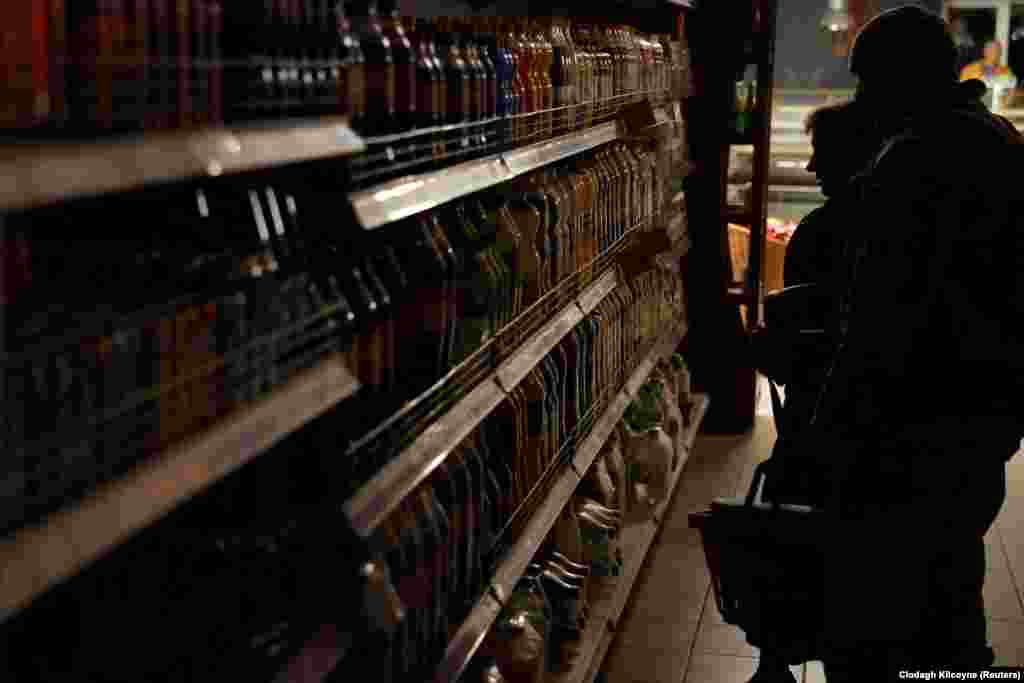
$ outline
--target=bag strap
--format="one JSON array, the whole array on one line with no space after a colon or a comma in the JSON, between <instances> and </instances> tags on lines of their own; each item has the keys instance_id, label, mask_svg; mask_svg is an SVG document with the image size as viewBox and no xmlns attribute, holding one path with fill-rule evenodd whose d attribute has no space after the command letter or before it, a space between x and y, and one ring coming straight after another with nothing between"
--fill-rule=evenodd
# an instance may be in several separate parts
<instances>
[{"instance_id":1,"label":"bag strap","mask_svg":"<svg viewBox=\"0 0 1024 683\"><path fill-rule=\"evenodd\" d=\"M767 377L770 390L773 414L776 427L777 437L782 438L789 434L789 424L783 429L783 424L787 422L782 401L775 381Z\"/></svg>"}]
</instances>

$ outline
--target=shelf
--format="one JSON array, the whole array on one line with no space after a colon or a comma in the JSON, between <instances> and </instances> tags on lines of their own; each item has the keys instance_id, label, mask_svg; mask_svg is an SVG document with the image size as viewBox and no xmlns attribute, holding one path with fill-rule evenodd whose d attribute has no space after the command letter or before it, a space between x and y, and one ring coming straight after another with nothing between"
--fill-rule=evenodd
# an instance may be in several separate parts
<instances>
[{"instance_id":1,"label":"shelf","mask_svg":"<svg viewBox=\"0 0 1024 683\"><path fill-rule=\"evenodd\" d=\"M477 604L458 630L450 642L435 679L439 683L452 683L457 680L471 661L473 656L489 632L491 626L500 614L502 607L491 595L485 595Z\"/></svg>"},{"instance_id":2,"label":"shelf","mask_svg":"<svg viewBox=\"0 0 1024 683\"><path fill-rule=\"evenodd\" d=\"M411 445L389 463L345 505L352 526L362 537L368 537L404 499L446 459L452 449L464 440L504 399L506 395L491 376L481 383L432 425Z\"/></svg>"},{"instance_id":3,"label":"shelf","mask_svg":"<svg viewBox=\"0 0 1024 683\"><path fill-rule=\"evenodd\" d=\"M522 346L490 376L434 423L408 447L381 469L379 473L344 505L353 528L366 538L396 508L398 504L433 472L447 457L501 402L518 384L585 316L578 301L566 306L543 328ZM595 306L614 289L616 281L613 271L603 276L584 293L588 305Z\"/></svg>"},{"instance_id":4,"label":"shelf","mask_svg":"<svg viewBox=\"0 0 1024 683\"><path fill-rule=\"evenodd\" d=\"M212 177L299 162L351 155L365 150L364 142L348 127L346 119L331 118L290 122L272 125L149 134L125 139L77 144L67 143L11 143L0 145L0 210L23 209L69 199L135 189L153 184L198 177Z\"/></svg>"},{"instance_id":5,"label":"shelf","mask_svg":"<svg viewBox=\"0 0 1024 683\"><path fill-rule=\"evenodd\" d=\"M512 177L521 175L616 140L619 136L617 123L609 122L581 131L574 132L549 141L537 143L505 153L504 157Z\"/></svg>"},{"instance_id":6,"label":"shelf","mask_svg":"<svg viewBox=\"0 0 1024 683\"><path fill-rule=\"evenodd\" d=\"M281 439L353 394L360 386L340 358L332 357L297 377L265 399L139 466L128 476L105 485L79 502L50 516L42 524L22 529L0 543L0 622L9 617L49 587L77 573L136 532L157 521L170 510L266 451Z\"/></svg>"},{"instance_id":7,"label":"shelf","mask_svg":"<svg viewBox=\"0 0 1024 683\"><path fill-rule=\"evenodd\" d=\"M505 555L497 567L491 580L491 592L482 597L450 643L437 673L436 683L449 683L456 680L469 663L499 614L494 611L495 597L503 601L513 592L525 570L542 544L580 482L580 473L585 473L594 461L630 403L630 397L620 391L592 429L589 435L578 448L573 467L564 470L541 507L534 513L521 536ZM652 349L631 377L631 381L645 381L655 362L669 349L674 349L685 334L685 326L681 325Z\"/></svg>"},{"instance_id":8,"label":"shelf","mask_svg":"<svg viewBox=\"0 0 1024 683\"><path fill-rule=\"evenodd\" d=\"M349 195L357 217L364 229L370 230L436 207L453 200L488 188L568 157L581 153L618 138L617 123L609 122L584 131L571 133L552 140L534 144L506 153L466 162L441 170L414 175L387 182L369 189L355 192Z\"/></svg>"},{"instance_id":9,"label":"shelf","mask_svg":"<svg viewBox=\"0 0 1024 683\"><path fill-rule=\"evenodd\" d=\"M566 468L552 489L540 510L534 513L523 533L497 568L492 579L492 586L498 598L503 601L512 594L522 575L575 491L580 481L579 475L571 468ZM613 427L612 413L608 412L600 419L612 421ZM599 442L597 447L599 451L604 442ZM609 431L604 434L607 439Z\"/></svg>"},{"instance_id":10,"label":"shelf","mask_svg":"<svg viewBox=\"0 0 1024 683\"><path fill-rule=\"evenodd\" d=\"M576 663L569 672L554 679L553 683L592 683L600 672L603 660L614 639L614 635L647 555L658 533L660 521L671 503L681 478L685 463L681 463L672 476L668 498L659 505L652 518L640 523L623 528L620 542L626 565L614 588L612 595L591 605L591 619L584 634ZM692 408L688 430L683 439L687 453L691 451L702 421L710 404L707 395L697 394Z\"/></svg>"},{"instance_id":11,"label":"shelf","mask_svg":"<svg viewBox=\"0 0 1024 683\"><path fill-rule=\"evenodd\" d=\"M577 302L567 306L548 323L497 369L495 377L501 387L507 392L511 392L552 349L584 318L584 313ZM612 290L608 289L598 302Z\"/></svg>"},{"instance_id":12,"label":"shelf","mask_svg":"<svg viewBox=\"0 0 1024 683\"><path fill-rule=\"evenodd\" d=\"M615 271L609 271L596 282L591 285L579 298L579 305L585 314L592 312L609 293L614 290L618 283L618 279Z\"/></svg>"},{"instance_id":13,"label":"shelf","mask_svg":"<svg viewBox=\"0 0 1024 683\"><path fill-rule=\"evenodd\" d=\"M417 174L386 182L368 189L350 193L349 197L357 217L364 229L371 230L436 207L458 198L489 188L558 161L574 156L620 138L617 122L608 122L588 129L567 134L554 139L530 145L504 153L466 162L440 170Z\"/></svg>"}]
</instances>

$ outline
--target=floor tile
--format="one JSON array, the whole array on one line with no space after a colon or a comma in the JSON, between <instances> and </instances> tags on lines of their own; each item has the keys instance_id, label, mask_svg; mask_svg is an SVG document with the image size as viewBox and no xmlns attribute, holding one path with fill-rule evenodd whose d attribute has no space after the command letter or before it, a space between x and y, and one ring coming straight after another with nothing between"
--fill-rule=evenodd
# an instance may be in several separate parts
<instances>
[{"instance_id":1,"label":"floor tile","mask_svg":"<svg viewBox=\"0 0 1024 683\"><path fill-rule=\"evenodd\" d=\"M1021 603L1021 597L1011 577L1009 570L993 568L987 573L983 592L987 614L989 618L998 619L1024 620L1024 607Z\"/></svg>"},{"instance_id":2,"label":"floor tile","mask_svg":"<svg viewBox=\"0 0 1024 683\"><path fill-rule=\"evenodd\" d=\"M618 683L622 681L640 681L656 683L679 683L686 668L689 651L678 648L645 647L642 643L633 642L628 645L628 650L625 644L616 645L606 659L604 670L610 683Z\"/></svg>"},{"instance_id":3,"label":"floor tile","mask_svg":"<svg viewBox=\"0 0 1024 683\"><path fill-rule=\"evenodd\" d=\"M688 683L747 683L756 670L757 666L757 660L753 658L719 656L695 654L691 660L684 681Z\"/></svg>"},{"instance_id":4,"label":"floor tile","mask_svg":"<svg viewBox=\"0 0 1024 683\"><path fill-rule=\"evenodd\" d=\"M698 620L688 619L685 614L666 618L646 618L641 622L637 619L624 630L620 627L614 646L628 653L632 653L636 647L643 651L648 649L663 650L679 650L689 654L698 635Z\"/></svg>"},{"instance_id":5,"label":"floor tile","mask_svg":"<svg viewBox=\"0 0 1024 683\"><path fill-rule=\"evenodd\" d=\"M988 637L990 645L996 653L996 666L1024 666L1024 621L1017 621L995 620L989 619L988 624Z\"/></svg>"},{"instance_id":6,"label":"floor tile","mask_svg":"<svg viewBox=\"0 0 1024 683\"><path fill-rule=\"evenodd\" d=\"M1002 535L998 527L994 525L985 537L986 559L986 565L987 569L1007 569L1007 561L1005 551L1003 545Z\"/></svg>"},{"instance_id":7,"label":"floor tile","mask_svg":"<svg viewBox=\"0 0 1024 683\"><path fill-rule=\"evenodd\" d=\"M808 662L805 666L804 680L803 683L826 683L824 668L821 662L816 661L814 662Z\"/></svg>"},{"instance_id":8,"label":"floor tile","mask_svg":"<svg viewBox=\"0 0 1024 683\"><path fill-rule=\"evenodd\" d=\"M695 654L706 654L751 657L759 657L759 650L747 643L744 632L734 625L710 623L708 619L702 621L694 648Z\"/></svg>"},{"instance_id":9,"label":"floor tile","mask_svg":"<svg viewBox=\"0 0 1024 683\"><path fill-rule=\"evenodd\" d=\"M704 611L704 616L703 620L712 624L724 624L726 623L719 611L716 599L713 591L709 591L705 604Z\"/></svg>"},{"instance_id":10,"label":"floor tile","mask_svg":"<svg viewBox=\"0 0 1024 683\"><path fill-rule=\"evenodd\" d=\"M747 683L756 670L758 661L754 658L707 655L694 654L685 678L685 683ZM790 668L797 682L803 681L803 667L795 666Z\"/></svg>"}]
</instances>

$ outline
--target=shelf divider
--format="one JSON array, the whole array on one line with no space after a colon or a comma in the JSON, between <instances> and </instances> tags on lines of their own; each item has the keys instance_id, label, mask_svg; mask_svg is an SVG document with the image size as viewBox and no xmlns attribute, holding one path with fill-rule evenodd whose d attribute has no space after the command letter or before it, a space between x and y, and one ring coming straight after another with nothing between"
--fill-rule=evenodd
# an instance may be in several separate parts
<instances>
[{"instance_id":1,"label":"shelf divider","mask_svg":"<svg viewBox=\"0 0 1024 683\"><path fill-rule=\"evenodd\" d=\"M339 357L330 357L298 376L266 398L222 420L209 429L136 466L129 475L101 486L98 490L39 523L19 530L0 542L0 622L13 615L43 591L78 572L141 529L154 523L176 506L265 452L281 439L356 392L359 384Z\"/></svg>"}]
</instances>

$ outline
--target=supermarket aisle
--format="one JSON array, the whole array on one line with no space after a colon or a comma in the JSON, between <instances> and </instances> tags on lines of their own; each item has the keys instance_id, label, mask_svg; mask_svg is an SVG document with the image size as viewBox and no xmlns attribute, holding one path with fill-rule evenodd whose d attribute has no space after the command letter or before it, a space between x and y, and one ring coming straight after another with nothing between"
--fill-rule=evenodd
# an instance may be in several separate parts
<instances>
[{"instance_id":1,"label":"supermarket aisle","mask_svg":"<svg viewBox=\"0 0 1024 683\"><path fill-rule=\"evenodd\" d=\"M723 623L711 598L709 579L698 534L688 528L687 513L705 508L713 497L736 495L746 488L754 465L767 456L775 435L771 418L761 415L752 433L743 437L701 437L687 466L661 533L638 580L630 604L620 624L618 637L605 662L606 683L746 683L756 668L757 650L747 645L739 629ZM988 537L988 576L984 595L989 612L989 639L997 654L997 664L1024 666L1024 522L1024 451L1012 460L1008 470L1008 499ZM812 662L798 671L797 680L806 683L825 683L820 664Z\"/></svg>"}]
</instances>

